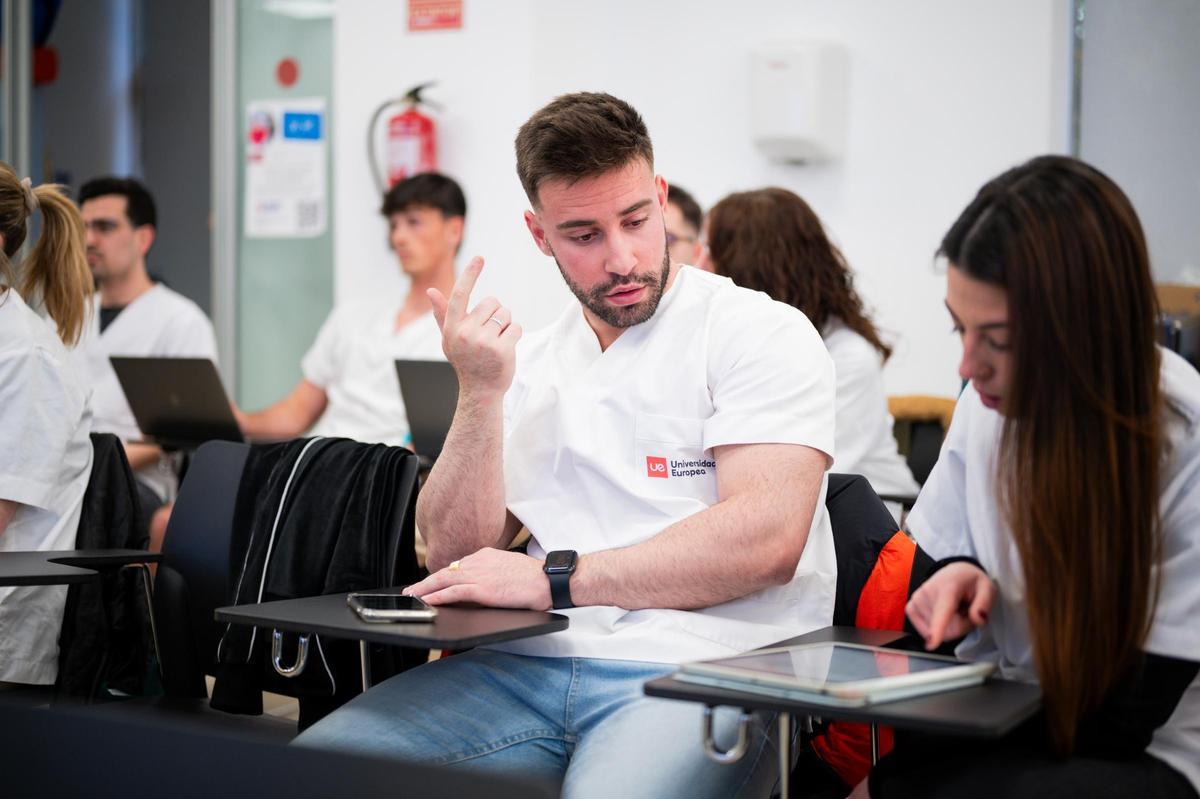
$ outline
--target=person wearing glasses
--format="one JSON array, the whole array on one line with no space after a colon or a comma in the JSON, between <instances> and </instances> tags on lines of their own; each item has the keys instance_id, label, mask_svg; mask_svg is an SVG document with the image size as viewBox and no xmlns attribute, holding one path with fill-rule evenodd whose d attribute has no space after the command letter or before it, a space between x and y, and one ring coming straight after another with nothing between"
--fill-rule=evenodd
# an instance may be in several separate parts
<instances>
[{"instance_id":1,"label":"person wearing glasses","mask_svg":"<svg viewBox=\"0 0 1200 799\"><path fill-rule=\"evenodd\" d=\"M672 261L696 266L701 258L702 247L700 233L703 222L703 213L701 207L689 192L676 185L669 185L664 216L668 249Z\"/></svg>"},{"instance_id":2,"label":"person wearing glasses","mask_svg":"<svg viewBox=\"0 0 1200 799\"><path fill-rule=\"evenodd\" d=\"M95 431L114 433L125 442L126 456L136 476L142 507L150 521L151 548L157 550L168 518L167 506L177 490L177 459L151 444L138 442L143 438L110 361L110 356L218 358L213 324L195 302L154 280L148 271L147 259L158 234L156 205L148 188L132 177L101 176L87 182L80 188L77 199L86 231L86 255L99 295L99 304L89 318L74 356L82 378L91 388Z\"/></svg>"}]
</instances>

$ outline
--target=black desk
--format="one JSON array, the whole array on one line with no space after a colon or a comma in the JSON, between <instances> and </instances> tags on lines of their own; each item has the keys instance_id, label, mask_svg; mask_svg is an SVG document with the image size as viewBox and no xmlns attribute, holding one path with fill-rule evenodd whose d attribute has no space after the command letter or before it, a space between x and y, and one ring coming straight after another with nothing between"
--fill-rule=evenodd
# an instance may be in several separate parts
<instances>
[{"instance_id":1,"label":"black desk","mask_svg":"<svg viewBox=\"0 0 1200 799\"><path fill-rule=\"evenodd\" d=\"M345 593L322 596L219 608L214 613L217 621L303 633L317 633L331 637L360 641L364 691L371 685L365 644L374 643L422 648L462 649L556 632L568 628L568 618L560 614L536 611L465 606L441 606L433 623L369 623L361 621L347 605ZM397 588L387 588L376 592L396 592Z\"/></svg>"},{"instance_id":2,"label":"black desk","mask_svg":"<svg viewBox=\"0 0 1200 799\"><path fill-rule=\"evenodd\" d=\"M98 576L97 570L157 562L161 559L161 554L135 549L109 549L105 550L36 551L0 552L0 586L39 585L53 585L85 582Z\"/></svg>"},{"instance_id":3,"label":"black desk","mask_svg":"<svg viewBox=\"0 0 1200 799\"><path fill-rule=\"evenodd\" d=\"M877 750L876 727L881 724L896 728L967 737L996 738L1003 736L1036 713L1042 704L1039 686L1000 679L990 679L982 685L902 700L861 707L841 707L688 683L669 676L647 682L644 689L648 696L704 703L709 709L720 705L779 712L781 733L780 754L781 777L785 786L790 762L790 719L795 716L871 724L873 760ZM903 633L828 627L771 646L785 646L804 643L833 642L887 646L905 637Z\"/></svg>"}]
</instances>

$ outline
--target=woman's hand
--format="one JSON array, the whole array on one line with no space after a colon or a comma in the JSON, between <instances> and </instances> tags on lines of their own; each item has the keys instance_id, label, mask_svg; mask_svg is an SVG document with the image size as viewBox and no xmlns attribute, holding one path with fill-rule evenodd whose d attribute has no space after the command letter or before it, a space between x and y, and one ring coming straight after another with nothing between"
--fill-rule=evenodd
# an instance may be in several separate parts
<instances>
[{"instance_id":1,"label":"woman's hand","mask_svg":"<svg viewBox=\"0 0 1200 799\"><path fill-rule=\"evenodd\" d=\"M935 650L945 641L962 637L974 629L985 625L995 596L995 587L988 575L976 565L966 562L954 562L935 572L913 595L906 608L906 614L925 641L927 650Z\"/></svg>"}]
</instances>

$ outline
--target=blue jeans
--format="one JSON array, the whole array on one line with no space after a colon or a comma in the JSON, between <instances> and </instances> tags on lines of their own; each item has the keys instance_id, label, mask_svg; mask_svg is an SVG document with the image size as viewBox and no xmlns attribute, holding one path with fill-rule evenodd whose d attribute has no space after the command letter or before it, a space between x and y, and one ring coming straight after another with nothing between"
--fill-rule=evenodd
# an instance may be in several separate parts
<instances>
[{"instance_id":1,"label":"blue jeans","mask_svg":"<svg viewBox=\"0 0 1200 799\"><path fill-rule=\"evenodd\" d=\"M642 693L643 682L674 670L669 665L596 659L531 657L478 649L418 667L381 683L306 730L294 743L298 745L394 757L433 765L480 769L538 780L561 781L564 797L702 797L767 796L778 775L774 717L756 715L749 751L737 764L717 765L704 755L701 742L702 707L696 703L648 698ZM721 707L714 716L716 742L725 750L735 742L738 711Z\"/></svg>"}]
</instances>

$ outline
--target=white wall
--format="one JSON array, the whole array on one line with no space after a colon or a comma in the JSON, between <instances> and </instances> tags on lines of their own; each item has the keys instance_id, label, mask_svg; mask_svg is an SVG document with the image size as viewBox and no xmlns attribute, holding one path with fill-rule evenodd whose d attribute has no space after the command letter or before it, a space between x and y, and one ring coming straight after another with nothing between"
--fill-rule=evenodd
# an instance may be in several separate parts
<instances>
[{"instance_id":1,"label":"white wall","mask_svg":"<svg viewBox=\"0 0 1200 799\"><path fill-rule=\"evenodd\" d=\"M547 324L570 298L552 262L534 249L520 217L527 205L515 174L512 140L521 122L556 94L579 90L605 90L631 102L645 116L654 141L658 171L692 191L706 208L730 191L780 184L804 196L823 219L857 273L859 290L897 349L885 374L889 392L955 394L958 347L942 304L944 278L935 272L932 255L942 235L984 180L1033 154L1066 150L1069 3L1046 0L922 0L897 4L867 0L743 0L737 4L716 0L504 0L465 0L463 31L408 34L405 3L356 0L339 5L335 28L336 300L404 290L394 261L384 246L385 230L365 158L366 123L376 103L424 79L440 81L431 95L441 102L441 168L462 181L470 206L464 255L479 253L488 259L478 295L496 294L528 329ZM843 43L850 63L848 131L844 159L824 166L772 165L754 149L747 128L749 51L761 43L816 37Z\"/></svg>"}]
</instances>

